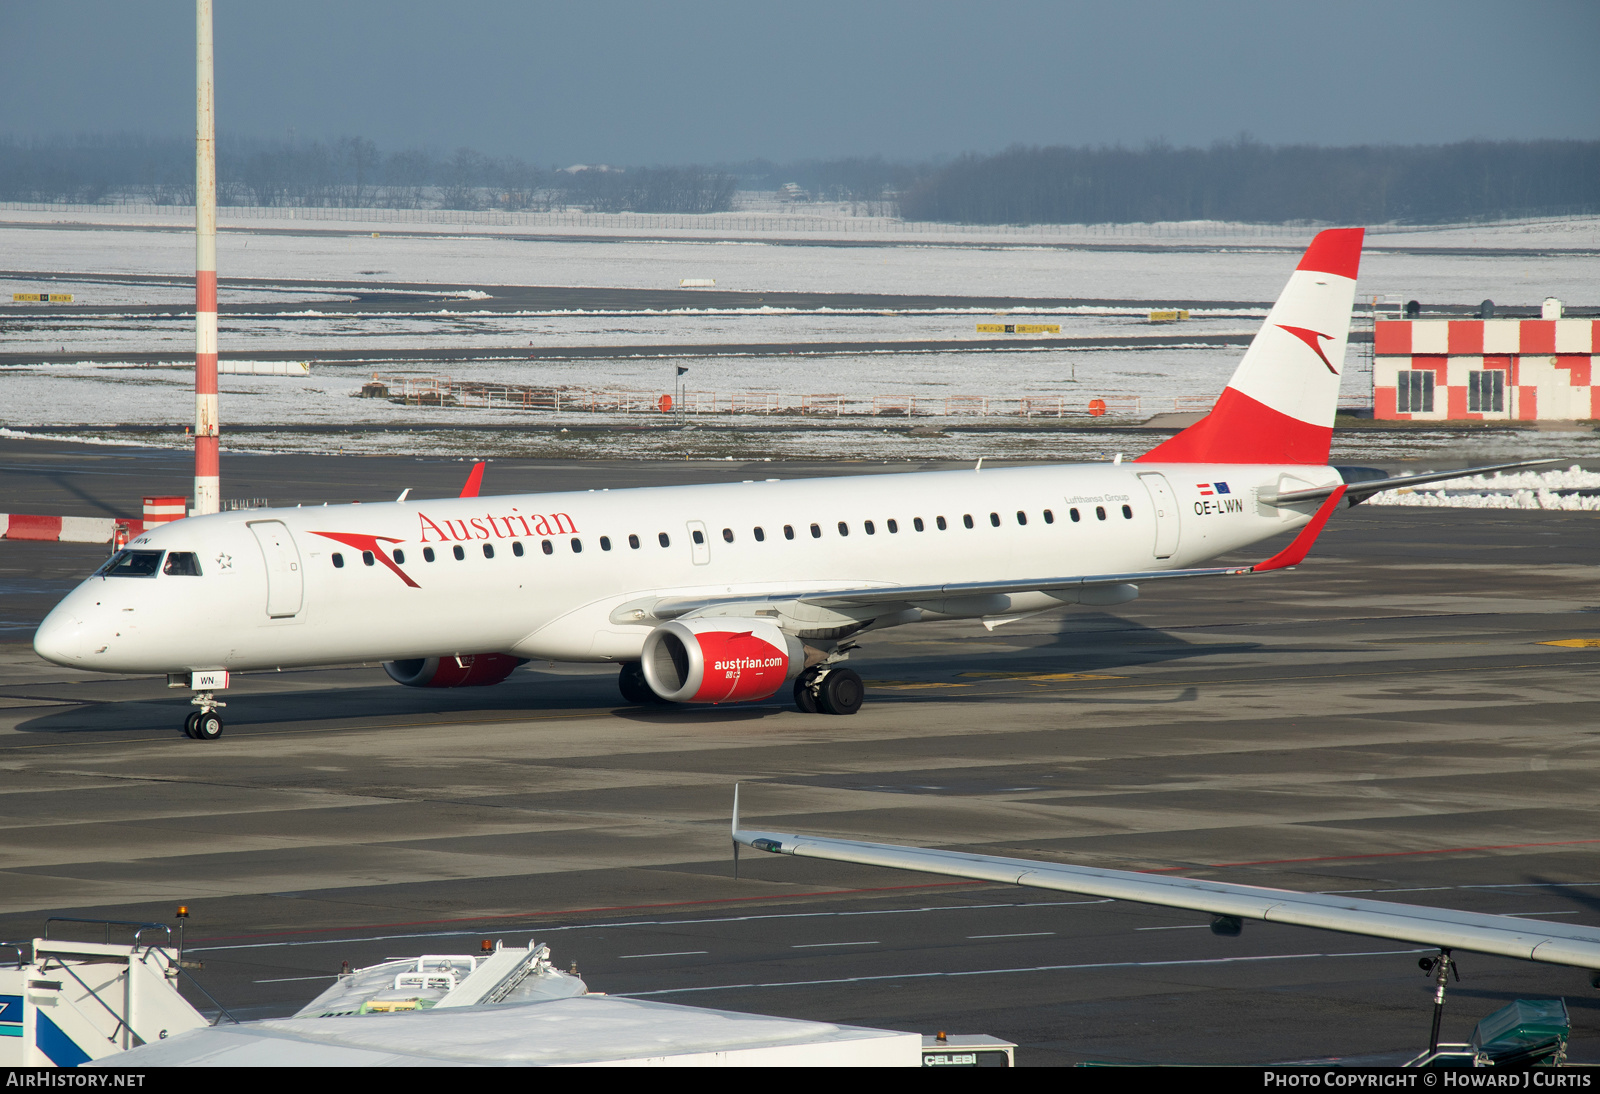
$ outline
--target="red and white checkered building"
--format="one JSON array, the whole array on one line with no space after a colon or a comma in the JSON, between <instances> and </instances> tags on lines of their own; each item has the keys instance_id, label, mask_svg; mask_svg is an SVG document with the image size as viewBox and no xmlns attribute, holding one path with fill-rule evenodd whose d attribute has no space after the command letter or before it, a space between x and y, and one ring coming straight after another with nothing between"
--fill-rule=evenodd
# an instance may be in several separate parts
<instances>
[{"instance_id":1,"label":"red and white checkered building","mask_svg":"<svg viewBox=\"0 0 1600 1094\"><path fill-rule=\"evenodd\" d=\"M1506 319L1430 320L1379 320L1375 325L1374 368L1374 418L1397 420L1563 420L1600 419L1600 378L1593 375L1594 356L1600 349L1600 319Z\"/></svg>"}]
</instances>

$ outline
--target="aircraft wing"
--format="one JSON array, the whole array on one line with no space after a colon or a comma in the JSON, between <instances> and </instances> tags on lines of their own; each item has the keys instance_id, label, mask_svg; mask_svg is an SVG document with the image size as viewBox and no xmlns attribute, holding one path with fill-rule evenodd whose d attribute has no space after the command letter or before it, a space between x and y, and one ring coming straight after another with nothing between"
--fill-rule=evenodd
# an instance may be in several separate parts
<instances>
[{"instance_id":1,"label":"aircraft wing","mask_svg":"<svg viewBox=\"0 0 1600 1094\"><path fill-rule=\"evenodd\" d=\"M1239 920L1253 919L1596 970L1600 970L1600 928L1422 906L1327 893L1309 893L1167 875L1086 867L969 853L744 829L739 826L737 792L732 837L736 844L768 852L1018 885L1190 910Z\"/></svg>"},{"instance_id":2,"label":"aircraft wing","mask_svg":"<svg viewBox=\"0 0 1600 1094\"><path fill-rule=\"evenodd\" d=\"M1056 592L1154 581L1252 574L1293 567L1304 560L1347 488L1342 484L1331 487L1323 504L1287 547L1272 557L1250 566L1137 571L1108 574L1047 577L1033 579L912 586L883 586L776 593L768 595L746 593L720 597L663 597L627 603L613 613L612 620L632 622L679 618L710 609L722 610L745 604L754 606L779 602L796 602L830 608L845 608L877 605L913 605L959 598L1029 592Z\"/></svg>"},{"instance_id":3,"label":"aircraft wing","mask_svg":"<svg viewBox=\"0 0 1600 1094\"><path fill-rule=\"evenodd\" d=\"M1339 486L1326 486L1276 494L1259 494L1257 500L1263 503L1280 506L1296 502L1313 501L1328 497L1335 489L1344 489L1351 505L1355 505L1376 493L1387 490L1410 487L1499 471L1541 466L1565 461L1558 459L1543 459L1491 465L1450 471L1372 479L1362 479Z\"/></svg>"}]
</instances>

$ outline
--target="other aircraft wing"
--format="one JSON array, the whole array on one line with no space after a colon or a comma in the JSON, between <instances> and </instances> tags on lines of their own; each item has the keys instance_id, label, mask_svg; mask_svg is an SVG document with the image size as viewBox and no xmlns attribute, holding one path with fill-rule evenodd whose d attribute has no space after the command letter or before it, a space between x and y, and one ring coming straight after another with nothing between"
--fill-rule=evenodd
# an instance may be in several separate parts
<instances>
[{"instance_id":1,"label":"other aircraft wing","mask_svg":"<svg viewBox=\"0 0 1600 1094\"><path fill-rule=\"evenodd\" d=\"M1238 920L1255 919L1600 971L1600 928L1414 905L1336 894L1310 893L1165 875L1069 865L960 852L744 829L740 825L736 787L732 831L736 855L740 845L767 852L967 878L1192 910L1217 916L1236 933Z\"/></svg>"},{"instance_id":2,"label":"other aircraft wing","mask_svg":"<svg viewBox=\"0 0 1600 1094\"><path fill-rule=\"evenodd\" d=\"M776 593L770 595L744 594L721 597L664 597L631 602L620 607L611 617L618 622L674 619L713 608L721 611L731 606L791 602L834 608L846 608L879 605L912 605L953 599L1027 592L1055 592L1166 580L1250 574L1295 567L1305 558L1347 489L1342 483L1328 489L1326 500L1288 546L1272 557L1250 566L1138 571L1111 574L914 586L889 586Z\"/></svg>"}]
</instances>

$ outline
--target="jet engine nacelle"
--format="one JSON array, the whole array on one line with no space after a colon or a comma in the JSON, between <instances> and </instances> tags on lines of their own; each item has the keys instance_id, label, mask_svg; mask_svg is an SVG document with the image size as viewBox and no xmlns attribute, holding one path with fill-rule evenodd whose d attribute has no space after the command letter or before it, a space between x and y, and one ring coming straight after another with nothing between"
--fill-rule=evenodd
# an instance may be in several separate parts
<instances>
[{"instance_id":1,"label":"jet engine nacelle","mask_svg":"<svg viewBox=\"0 0 1600 1094\"><path fill-rule=\"evenodd\" d=\"M804 668L803 644L766 619L711 617L669 621L652 630L643 643L640 666L651 689L663 700L690 703L720 703L763 699L775 693Z\"/></svg>"},{"instance_id":2,"label":"jet engine nacelle","mask_svg":"<svg viewBox=\"0 0 1600 1094\"><path fill-rule=\"evenodd\" d=\"M408 687L452 688L493 685L502 681L526 659L495 653L485 654L439 657L388 662L383 666L388 675L397 682Z\"/></svg>"}]
</instances>

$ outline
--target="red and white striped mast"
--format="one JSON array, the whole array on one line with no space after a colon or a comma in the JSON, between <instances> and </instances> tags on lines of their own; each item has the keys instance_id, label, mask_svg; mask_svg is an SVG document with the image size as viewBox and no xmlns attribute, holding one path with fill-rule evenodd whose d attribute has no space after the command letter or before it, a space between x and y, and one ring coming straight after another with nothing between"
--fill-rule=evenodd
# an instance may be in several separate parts
<instances>
[{"instance_id":1,"label":"red and white striped mast","mask_svg":"<svg viewBox=\"0 0 1600 1094\"><path fill-rule=\"evenodd\" d=\"M213 57L212 0L197 0L196 197L196 269L195 474L193 512L197 516L220 511L219 438L217 360L216 182Z\"/></svg>"}]
</instances>

